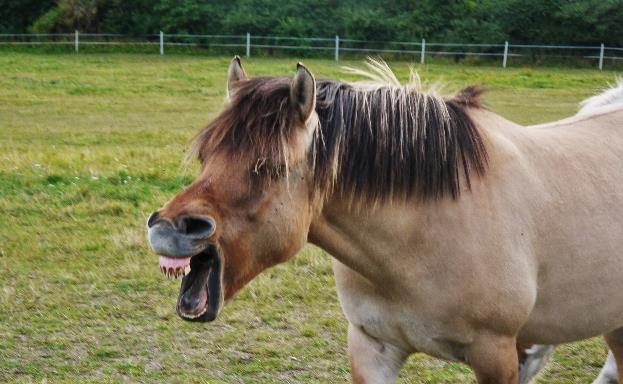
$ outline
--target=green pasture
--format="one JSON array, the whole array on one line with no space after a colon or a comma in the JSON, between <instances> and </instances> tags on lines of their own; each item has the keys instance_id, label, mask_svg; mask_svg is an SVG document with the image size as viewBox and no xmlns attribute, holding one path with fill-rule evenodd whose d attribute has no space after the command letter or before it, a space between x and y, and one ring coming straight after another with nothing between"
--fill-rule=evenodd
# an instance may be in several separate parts
<instances>
[{"instance_id":1,"label":"green pasture","mask_svg":"<svg viewBox=\"0 0 623 384\"><path fill-rule=\"evenodd\" d=\"M165 280L159 273L157 257L147 249L144 226L146 216L192 179L197 165L184 167L181 161L190 138L223 107L228 57L215 57L106 54L37 54L2 52L0 56L0 382L71 382L332 383L348 381L349 369L346 357L346 325L335 294L330 255L310 245L290 262L263 273L239 294L223 311L217 322L198 325L181 321L174 312L179 282ZM417 69L425 82L441 82L449 92L471 83L487 86L486 103L489 108L519 123L532 124L565 117L575 112L579 101L614 81L616 72L591 69L474 67L450 64L431 64ZM605 359L606 349L601 339L594 339L560 348L539 382L544 383L587 383L595 377ZM462 383L474 381L469 368L415 354L402 372L400 383ZM297 59L247 59L243 61L250 75L293 75ZM309 59L304 62L318 76L351 79L334 61ZM407 79L408 62L391 62L400 78ZM340 62L340 65L362 65L361 61Z\"/></svg>"}]
</instances>

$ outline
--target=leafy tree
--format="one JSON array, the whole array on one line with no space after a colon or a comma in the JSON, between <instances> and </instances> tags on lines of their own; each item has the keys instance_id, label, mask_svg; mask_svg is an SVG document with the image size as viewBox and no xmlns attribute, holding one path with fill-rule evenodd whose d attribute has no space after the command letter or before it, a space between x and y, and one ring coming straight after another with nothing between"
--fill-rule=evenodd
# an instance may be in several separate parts
<instances>
[{"instance_id":1,"label":"leafy tree","mask_svg":"<svg viewBox=\"0 0 623 384\"><path fill-rule=\"evenodd\" d=\"M15 0L0 0L0 33L23 33L27 31L27 27L31 25L36 19L54 7L54 3L47 0L23 0L19 1Z\"/></svg>"},{"instance_id":2,"label":"leafy tree","mask_svg":"<svg viewBox=\"0 0 623 384\"><path fill-rule=\"evenodd\" d=\"M505 40L515 43L567 44L623 46L623 0L450 0L442 2L435 0L386 0L382 3L375 0L230 0L59 0L55 3L41 0L0 0L0 32L23 32L28 29L43 32L62 32L77 29L86 32L107 32L139 35L154 34L161 30L171 33L212 34L239 34L303 36L331 36L338 34L344 38L384 41L390 40L415 41L425 38L429 41L444 41L486 43L501 43Z\"/></svg>"},{"instance_id":3,"label":"leafy tree","mask_svg":"<svg viewBox=\"0 0 623 384\"><path fill-rule=\"evenodd\" d=\"M30 29L35 32L57 32L78 30L87 31L92 31L97 30L98 20L98 0L60 0L55 8L51 9L36 20Z\"/></svg>"}]
</instances>

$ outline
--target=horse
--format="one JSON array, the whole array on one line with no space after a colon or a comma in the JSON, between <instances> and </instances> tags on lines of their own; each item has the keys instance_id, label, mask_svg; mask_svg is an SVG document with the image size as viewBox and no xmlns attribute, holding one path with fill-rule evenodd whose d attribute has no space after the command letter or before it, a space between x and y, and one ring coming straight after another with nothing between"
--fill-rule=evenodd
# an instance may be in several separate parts
<instances>
[{"instance_id":1,"label":"horse","mask_svg":"<svg viewBox=\"0 0 623 384\"><path fill-rule=\"evenodd\" d=\"M383 82L351 83L317 78L300 62L293 77L247 77L239 57L233 59L227 71L228 102L223 111L196 136L191 150L202 166L197 178L147 219L148 242L159 257L161 270L169 277L182 278L175 311L187 321L206 322L214 320L226 302L263 270L292 258L309 241L332 255L338 297L348 324L348 352L353 383L394 383L406 358L415 351L470 365L479 383L529 383L555 346L603 334L610 350L604 378L609 379L617 371L619 384L623 379L623 107L610 101L558 122L526 127L507 120L482 106L482 89L470 86L447 98L423 91L412 83L401 85L386 64L372 61L370 75Z\"/></svg>"}]
</instances>

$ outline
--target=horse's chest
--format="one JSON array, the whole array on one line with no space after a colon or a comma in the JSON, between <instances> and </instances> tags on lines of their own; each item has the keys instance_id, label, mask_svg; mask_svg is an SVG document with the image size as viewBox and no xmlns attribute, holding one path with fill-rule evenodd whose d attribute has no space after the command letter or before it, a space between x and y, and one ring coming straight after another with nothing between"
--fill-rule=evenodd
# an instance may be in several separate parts
<instances>
[{"instance_id":1,"label":"horse's chest","mask_svg":"<svg viewBox=\"0 0 623 384\"><path fill-rule=\"evenodd\" d=\"M340 284L340 277L336 275L338 284L338 293L343 310L349 322L360 329L371 337L383 342L388 342L409 352L422 352L430 355L452 360L463 361L466 343L443 335L455 335L461 332L457 329L452 329L412 307L408 300L392 300L371 290L366 284L354 284L354 280L348 280L346 284Z\"/></svg>"}]
</instances>

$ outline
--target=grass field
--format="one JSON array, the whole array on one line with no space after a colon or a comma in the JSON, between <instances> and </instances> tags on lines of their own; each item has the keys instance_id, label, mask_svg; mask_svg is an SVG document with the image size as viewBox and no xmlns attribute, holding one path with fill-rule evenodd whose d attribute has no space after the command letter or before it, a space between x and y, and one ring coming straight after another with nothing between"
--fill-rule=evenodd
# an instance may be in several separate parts
<instances>
[{"instance_id":1,"label":"grass field","mask_svg":"<svg viewBox=\"0 0 623 384\"><path fill-rule=\"evenodd\" d=\"M159 273L157 257L146 246L144 226L146 215L192 179L195 169L180 166L185 147L194 134L223 106L226 68L230 58L141 55L38 55L2 52L0 64L0 382L229 382L233 383L344 382L350 377L346 354L346 326L336 297L329 255L309 246L290 262L265 272L233 300L214 323L200 325L183 322L173 312L179 284L163 279ZM471 67L456 65L429 65L418 69L425 81L443 81L450 91L468 84L484 84L489 90L486 97L488 107L515 121L526 124L544 122L573 114L579 101L614 80L616 73L592 70ZM600 339L560 347L539 382L546 383L586 383L595 377L605 358L606 348ZM470 370L460 365L417 355L410 359L401 376L401 383L461 383L474 381ZM294 74L296 59L252 59L244 62L248 73L255 75ZM306 64L320 77L352 78L331 61L306 59ZM394 62L399 78L407 78L407 62ZM341 62L353 66L361 62Z\"/></svg>"}]
</instances>

